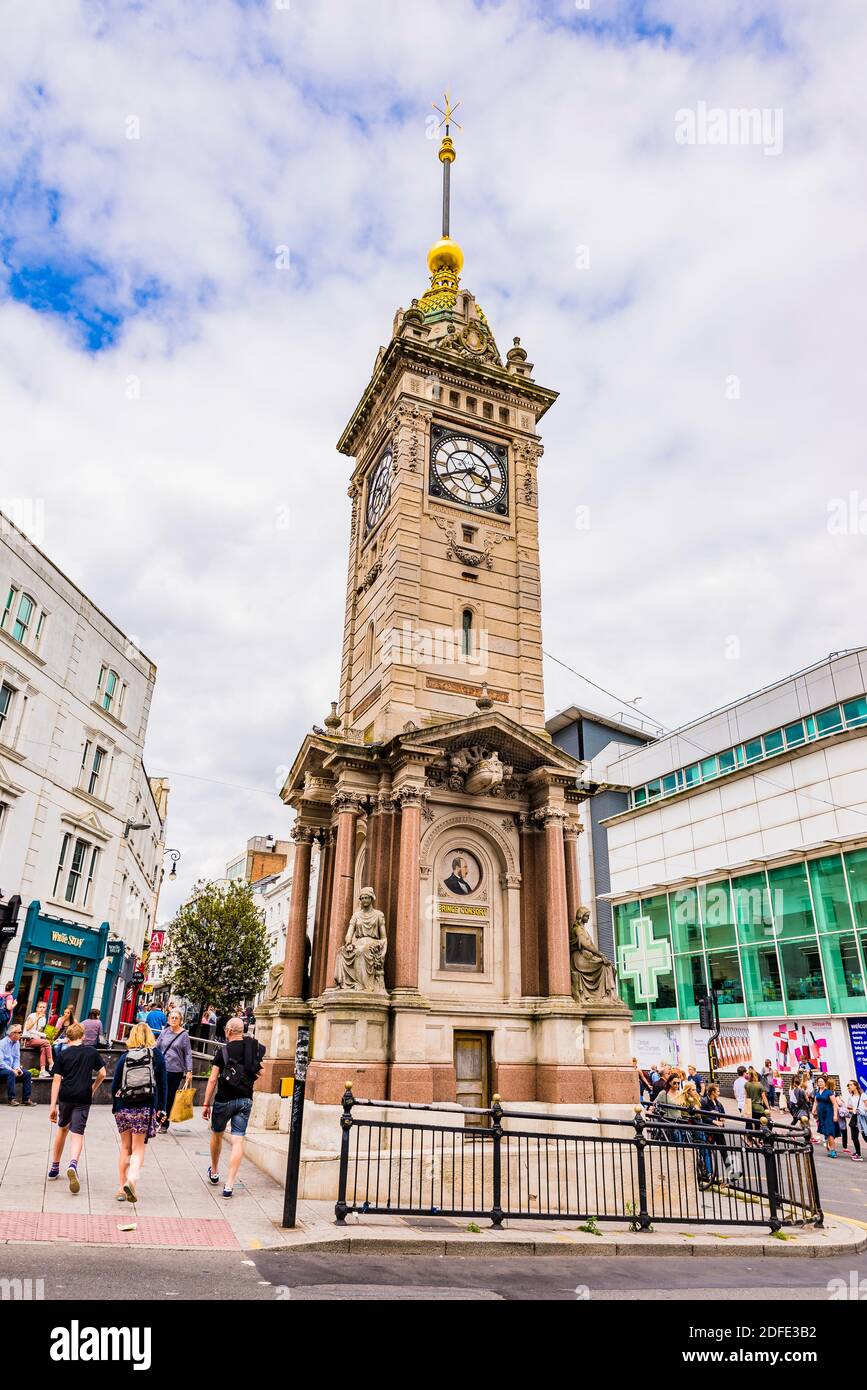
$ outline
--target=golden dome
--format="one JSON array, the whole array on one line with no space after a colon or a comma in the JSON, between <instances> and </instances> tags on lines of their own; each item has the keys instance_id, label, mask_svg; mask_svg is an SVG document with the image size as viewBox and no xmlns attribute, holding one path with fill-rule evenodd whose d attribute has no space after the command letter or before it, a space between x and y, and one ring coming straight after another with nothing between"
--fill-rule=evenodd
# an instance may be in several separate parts
<instances>
[{"instance_id":1,"label":"golden dome","mask_svg":"<svg viewBox=\"0 0 867 1390\"><path fill-rule=\"evenodd\" d=\"M427 261L430 272L434 275L441 270L446 270L455 275L459 275L464 263L464 257L460 246L449 237L442 237L431 247L428 253Z\"/></svg>"}]
</instances>

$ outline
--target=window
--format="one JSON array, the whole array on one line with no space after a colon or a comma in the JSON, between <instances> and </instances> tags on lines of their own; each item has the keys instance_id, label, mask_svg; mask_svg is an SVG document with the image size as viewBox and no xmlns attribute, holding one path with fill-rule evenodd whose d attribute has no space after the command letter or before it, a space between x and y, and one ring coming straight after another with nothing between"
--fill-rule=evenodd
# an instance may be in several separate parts
<instances>
[{"instance_id":1,"label":"window","mask_svg":"<svg viewBox=\"0 0 867 1390\"><path fill-rule=\"evenodd\" d=\"M473 654L473 615L472 610L465 609L462 614L461 637L461 653L463 658L471 658Z\"/></svg>"},{"instance_id":2,"label":"window","mask_svg":"<svg viewBox=\"0 0 867 1390\"><path fill-rule=\"evenodd\" d=\"M763 756L763 749L761 737L753 740L746 742L744 746L745 750L745 759L747 764L760 760Z\"/></svg>"},{"instance_id":3,"label":"window","mask_svg":"<svg viewBox=\"0 0 867 1390\"><path fill-rule=\"evenodd\" d=\"M659 780L655 780L647 784L647 794L648 800L653 800L659 797L661 793L661 783Z\"/></svg>"},{"instance_id":4,"label":"window","mask_svg":"<svg viewBox=\"0 0 867 1390\"><path fill-rule=\"evenodd\" d=\"M466 398L466 410L471 413L476 413L477 407L477 399L468 395Z\"/></svg>"},{"instance_id":5,"label":"window","mask_svg":"<svg viewBox=\"0 0 867 1390\"><path fill-rule=\"evenodd\" d=\"M639 787L634 790L633 795L633 805L638 806L645 804L647 797L646 787Z\"/></svg>"},{"instance_id":6,"label":"window","mask_svg":"<svg viewBox=\"0 0 867 1390\"><path fill-rule=\"evenodd\" d=\"M684 784L688 787L698 785L700 781L700 772L699 765L696 763L689 766L684 769Z\"/></svg>"},{"instance_id":7,"label":"window","mask_svg":"<svg viewBox=\"0 0 867 1390\"><path fill-rule=\"evenodd\" d=\"M44 612L38 612L36 602L33 597L18 590L13 584L9 589L4 610L0 622L0 628L8 632L14 640L22 645L37 646L42 633L45 616Z\"/></svg>"},{"instance_id":8,"label":"window","mask_svg":"<svg viewBox=\"0 0 867 1390\"><path fill-rule=\"evenodd\" d=\"M679 789L678 784L679 776L676 772L665 776L662 780L662 794L666 796L673 794Z\"/></svg>"},{"instance_id":9,"label":"window","mask_svg":"<svg viewBox=\"0 0 867 1390\"><path fill-rule=\"evenodd\" d=\"M449 394L449 402L451 407L459 407L460 403L460 394L456 391L452 390Z\"/></svg>"},{"instance_id":10,"label":"window","mask_svg":"<svg viewBox=\"0 0 867 1390\"><path fill-rule=\"evenodd\" d=\"M372 669L374 648L374 623L370 622L367 629L365 641L364 667L367 672Z\"/></svg>"},{"instance_id":11,"label":"window","mask_svg":"<svg viewBox=\"0 0 867 1390\"><path fill-rule=\"evenodd\" d=\"M816 726L819 737L842 729L842 719L839 705L836 705L816 714Z\"/></svg>"},{"instance_id":12,"label":"window","mask_svg":"<svg viewBox=\"0 0 867 1390\"><path fill-rule=\"evenodd\" d=\"M736 763L735 749L729 749L719 754L719 768L720 774L724 774L734 770Z\"/></svg>"},{"instance_id":13,"label":"window","mask_svg":"<svg viewBox=\"0 0 867 1390\"><path fill-rule=\"evenodd\" d=\"M843 703L843 714L847 727L856 727L867 723L867 697L858 697L860 698Z\"/></svg>"},{"instance_id":14,"label":"window","mask_svg":"<svg viewBox=\"0 0 867 1390\"><path fill-rule=\"evenodd\" d=\"M777 753L783 749L784 738L782 730L778 729L766 734L763 739L764 750L765 756L771 756Z\"/></svg>"},{"instance_id":15,"label":"window","mask_svg":"<svg viewBox=\"0 0 867 1390\"><path fill-rule=\"evenodd\" d=\"M5 682L0 687L0 741L8 742L11 732L11 714L16 691Z\"/></svg>"},{"instance_id":16,"label":"window","mask_svg":"<svg viewBox=\"0 0 867 1390\"><path fill-rule=\"evenodd\" d=\"M501 423L508 424L509 422L509 411L507 407L499 407L499 418Z\"/></svg>"},{"instance_id":17,"label":"window","mask_svg":"<svg viewBox=\"0 0 867 1390\"><path fill-rule=\"evenodd\" d=\"M489 402L484 402L482 410L483 416L486 419L493 419L493 405Z\"/></svg>"},{"instance_id":18,"label":"window","mask_svg":"<svg viewBox=\"0 0 867 1390\"><path fill-rule=\"evenodd\" d=\"M478 927L462 927L444 926L442 930L441 943L441 968L475 971L482 970L482 930Z\"/></svg>"},{"instance_id":19,"label":"window","mask_svg":"<svg viewBox=\"0 0 867 1390\"><path fill-rule=\"evenodd\" d=\"M784 731L785 741L787 748L796 747L802 745L806 740L806 738L803 721L799 721L786 727Z\"/></svg>"},{"instance_id":20,"label":"window","mask_svg":"<svg viewBox=\"0 0 867 1390\"><path fill-rule=\"evenodd\" d=\"M90 903L100 850L82 838L75 838L69 831L63 837L59 861L54 884L53 897L74 906L87 907Z\"/></svg>"},{"instance_id":21,"label":"window","mask_svg":"<svg viewBox=\"0 0 867 1390\"><path fill-rule=\"evenodd\" d=\"M106 666L101 666L96 701L103 710L117 718L121 717L126 687L115 670Z\"/></svg>"},{"instance_id":22,"label":"window","mask_svg":"<svg viewBox=\"0 0 867 1390\"><path fill-rule=\"evenodd\" d=\"M711 780L718 775L718 762L716 756L711 756L701 760L700 766L701 774L703 781Z\"/></svg>"},{"instance_id":23,"label":"window","mask_svg":"<svg viewBox=\"0 0 867 1390\"><path fill-rule=\"evenodd\" d=\"M86 741L84 745L81 768L79 786L91 796L99 796L101 775L107 756L107 751L98 745L94 746L91 741Z\"/></svg>"}]
</instances>

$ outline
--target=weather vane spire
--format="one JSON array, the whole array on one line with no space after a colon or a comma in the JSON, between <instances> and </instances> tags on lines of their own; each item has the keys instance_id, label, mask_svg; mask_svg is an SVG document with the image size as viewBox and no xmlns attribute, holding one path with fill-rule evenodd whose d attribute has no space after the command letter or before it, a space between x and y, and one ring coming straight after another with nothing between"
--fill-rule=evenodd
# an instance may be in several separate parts
<instances>
[{"instance_id":1,"label":"weather vane spire","mask_svg":"<svg viewBox=\"0 0 867 1390\"><path fill-rule=\"evenodd\" d=\"M432 103L435 111L442 117L438 129L445 127L438 154L439 158L443 165L443 200L442 237L449 237L450 213L450 167L457 157L450 134L450 127L452 123L460 130L462 125L453 120L454 113L461 105L460 99L452 105L447 91L444 95L444 109Z\"/></svg>"},{"instance_id":2,"label":"weather vane spire","mask_svg":"<svg viewBox=\"0 0 867 1390\"><path fill-rule=\"evenodd\" d=\"M431 284L419 301L419 306L424 314L450 312L455 305L463 261L462 249L450 237L450 168L457 155L450 133L451 126L461 129L460 124L454 120L454 114L460 105L460 100L453 105L447 91L444 95L444 109L432 103L441 118L437 129L444 129L438 153L443 169L442 236L428 252L428 267L431 273Z\"/></svg>"}]
</instances>

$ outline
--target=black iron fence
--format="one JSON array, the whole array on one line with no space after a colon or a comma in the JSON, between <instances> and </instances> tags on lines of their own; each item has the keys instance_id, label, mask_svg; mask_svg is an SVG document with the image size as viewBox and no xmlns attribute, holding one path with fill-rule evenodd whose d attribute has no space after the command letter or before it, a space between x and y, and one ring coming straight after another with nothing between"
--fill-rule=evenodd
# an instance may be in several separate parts
<instances>
[{"instance_id":1,"label":"black iron fence","mask_svg":"<svg viewBox=\"0 0 867 1390\"><path fill-rule=\"evenodd\" d=\"M349 1213L486 1218L499 1227L505 1219L626 1221L641 1232L658 1223L769 1226L771 1230L823 1221L810 1130L730 1117L707 1118L704 1112L636 1112L634 1120L598 1120L578 1115L547 1115L503 1108L497 1101L488 1109L357 1100L349 1088L344 1094L336 1219L341 1223ZM426 1112L426 1118L416 1120L407 1112Z\"/></svg>"}]
</instances>

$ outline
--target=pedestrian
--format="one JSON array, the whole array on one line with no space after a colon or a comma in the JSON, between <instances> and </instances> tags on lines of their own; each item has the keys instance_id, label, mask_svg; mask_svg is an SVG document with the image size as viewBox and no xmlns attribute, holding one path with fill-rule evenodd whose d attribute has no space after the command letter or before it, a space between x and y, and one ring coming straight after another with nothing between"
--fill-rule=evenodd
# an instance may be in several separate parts
<instances>
[{"instance_id":1,"label":"pedestrian","mask_svg":"<svg viewBox=\"0 0 867 1390\"><path fill-rule=\"evenodd\" d=\"M120 1139L119 1168L120 1186L115 1198L132 1202L137 1201L137 1182L144 1160L146 1142L156 1134L157 1126L164 1116L166 1104L166 1068L162 1053L156 1048L153 1034L146 1023L137 1023L130 1030L126 1040L127 1051L118 1061L112 1081L113 1112Z\"/></svg>"},{"instance_id":2,"label":"pedestrian","mask_svg":"<svg viewBox=\"0 0 867 1390\"><path fill-rule=\"evenodd\" d=\"M217 1016L215 1026L214 1037L218 1042L223 1043L227 1042L226 1031L226 1027L231 1016L233 1016L233 1011L226 1009Z\"/></svg>"},{"instance_id":3,"label":"pedestrian","mask_svg":"<svg viewBox=\"0 0 867 1390\"><path fill-rule=\"evenodd\" d=\"M703 1131L702 1160L708 1179L713 1180L717 1174L717 1150L726 1145L723 1130L725 1110L719 1096L719 1086L715 1083L709 1083L701 1100L701 1108L704 1124L709 1127Z\"/></svg>"},{"instance_id":4,"label":"pedestrian","mask_svg":"<svg viewBox=\"0 0 867 1390\"><path fill-rule=\"evenodd\" d=\"M247 1005L244 1011L244 1028L245 1034L255 1031L255 1017L252 1005Z\"/></svg>"},{"instance_id":5,"label":"pedestrian","mask_svg":"<svg viewBox=\"0 0 867 1390\"><path fill-rule=\"evenodd\" d=\"M745 1065L740 1065L737 1069L736 1077L733 1084L733 1091L738 1110L740 1114L744 1113L746 1097L747 1071Z\"/></svg>"},{"instance_id":6,"label":"pedestrian","mask_svg":"<svg viewBox=\"0 0 867 1390\"><path fill-rule=\"evenodd\" d=\"M56 1022L53 1043L53 1049L55 1060L58 1053L67 1045L67 1029L76 1022L73 1006L68 1005Z\"/></svg>"},{"instance_id":7,"label":"pedestrian","mask_svg":"<svg viewBox=\"0 0 867 1390\"><path fill-rule=\"evenodd\" d=\"M650 1099L652 1090L652 1082L646 1070L639 1065L637 1059L633 1057L633 1066L636 1071L638 1081L639 1095L640 1102L643 1103Z\"/></svg>"},{"instance_id":8,"label":"pedestrian","mask_svg":"<svg viewBox=\"0 0 867 1390\"><path fill-rule=\"evenodd\" d=\"M853 1148L852 1161L862 1162L861 1147L860 1141L861 1135L858 1121L859 1107L865 1098L854 1078L848 1082L846 1091L841 1098L841 1105L844 1111L844 1121L847 1125L852 1138Z\"/></svg>"},{"instance_id":9,"label":"pedestrian","mask_svg":"<svg viewBox=\"0 0 867 1390\"><path fill-rule=\"evenodd\" d=\"M776 1085L774 1068L770 1059L766 1059L764 1065L761 1078L767 1095L767 1104L772 1110L776 1105Z\"/></svg>"},{"instance_id":10,"label":"pedestrian","mask_svg":"<svg viewBox=\"0 0 867 1390\"><path fill-rule=\"evenodd\" d=\"M665 1090L667 1082L671 1074L671 1068L666 1064L660 1063L659 1068L654 1074L655 1078L652 1083L651 1096L651 1101L656 1102Z\"/></svg>"},{"instance_id":11,"label":"pedestrian","mask_svg":"<svg viewBox=\"0 0 867 1390\"><path fill-rule=\"evenodd\" d=\"M820 1084L815 1088L813 1102L813 1113L817 1120L819 1134L823 1137L826 1149L831 1157L837 1157L835 1146L838 1133L838 1128L833 1083L827 1083L823 1077Z\"/></svg>"},{"instance_id":12,"label":"pedestrian","mask_svg":"<svg viewBox=\"0 0 867 1390\"><path fill-rule=\"evenodd\" d=\"M100 1046L103 1035L103 1027L98 1008L90 1009L88 1019L82 1022L84 1033L84 1045L96 1048Z\"/></svg>"},{"instance_id":13,"label":"pedestrian","mask_svg":"<svg viewBox=\"0 0 867 1390\"><path fill-rule=\"evenodd\" d=\"M173 1009L169 1012L167 1025L160 1033L156 1044L164 1058L167 1074L167 1095L164 1118L159 1131L166 1134L169 1130L172 1105L182 1080L189 1086L192 1081L192 1052L189 1034L183 1026L183 1019L179 1010Z\"/></svg>"},{"instance_id":14,"label":"pedestrian","mask_svg":"<svg viewBox=\"0 0 867 1390\"><path fill-rule=\"evenodd\" d=\"M168 1018L161 1006L157 1005L145 1015L145 1021L156 1037L168 1025Z\"/></svg>"},{"instance_id":15,"label":"pedestrian","mask_svg":"<svg viewBox=\"0 0 867 1390\"><path fill-rule=\"evenodd\" d=\"M14 980L9 980L0 994L0 1040L4 1037L12 1021L17 1002L14 992Z\"/></svg>"},{"instance_id":16,"label":"pedestrian","mask_svg":"<svg viewBox=\"0 0 867 1390\"><path fill-rule=\"evenodd\" d=\"M788 1094L788 1106L793 1126L805 1120L809 1123L810 1106L804 1084L804 1079L802 1073L797 1073L793 1078Z\"/></svg>"},{"instance_id":17,"label":"pedestrian","mask_svg":"<svg viewBox=\"0 0 867 1390\"><path fill-rule=\"evenodd\" d=\"M0 1081L6 1081L9 1104L13 1106L19 1105L16 1088L19 1081L22 1085L22 1100L25 1106L32 1106L36 1103L31 1099L32 1079L30 1071L21 1067L20 1044L22 1033L21 1024L12 1024L8 1029L6 1034L0 1041Z\"/></svg>"},{"instance_id":18,"label":"pedestrian","mask_svg":"<svg viewBox=\"0 0 867 1390\"><path fill-rule=\"evenodd\" d=\"M47 1177L52 1180L59 1176L60 1163L67 1136L70 1135L70 1158L67 1168L67 1177L71 1194L76 1195L80 1189L78 1166L91 1104L106 1075L104 1061L95 1048L85 1043L83 1025L74 1022L68 1026L66 1046L56 1058L52 1083L49 1120L58 1127L53 1147L52 1160Z\"/></svg>"},{"instance_id":19,"label":"pedestrian","mask_svg":"<svg viewBox=\"0 0 867 1390\"><path fill-rule=\"evenodd\" d=\"M688 1072L687 1081L693 1083L697 1092L701 1097L704 1086L703 1078L694 1064L688 1064Z\"/></svg>"},{"instance_id":20,"label":"pedestrian","mask_svg":"<svg viewBox=\"0 0 867 1390\"><path fill-rule=\"evenodd\" d=\"M232 1017L226 1023L226 1042L217 1050L208 1082L202 1114L205 1120L211 1119L211 1162L207 1171L208 1180L215 1186L220 1182L219 1167L223 1138L227 1124L230 1124L232 1152L226 1181L223 1188L223 1197L231 1198L244 1151L244 1139L252 1106L253 1087L260 1070L265 1051L264 1046L254 1038L244 1036L242 1018ZM212 1106L215 1090L216 1099Z\"/></svg>"},{"instance_id":21,"label":"pedestrian","mask_svg":"<svg viewBox=\"0 0 867 1390\"><path fill-rule=\"evenodd\" d=\"M29 1014L25 1021L22 1037L25 1042L32 1043L39 1052L41 1069L39 1079L44 1080L50 1079L50 1069L53 1064L53 1054L51 1044L44 1031L47 1024L46 1012L47 1006L44 1000L36 1004L35 1010Z\"/></svg>"}]
</instances>

